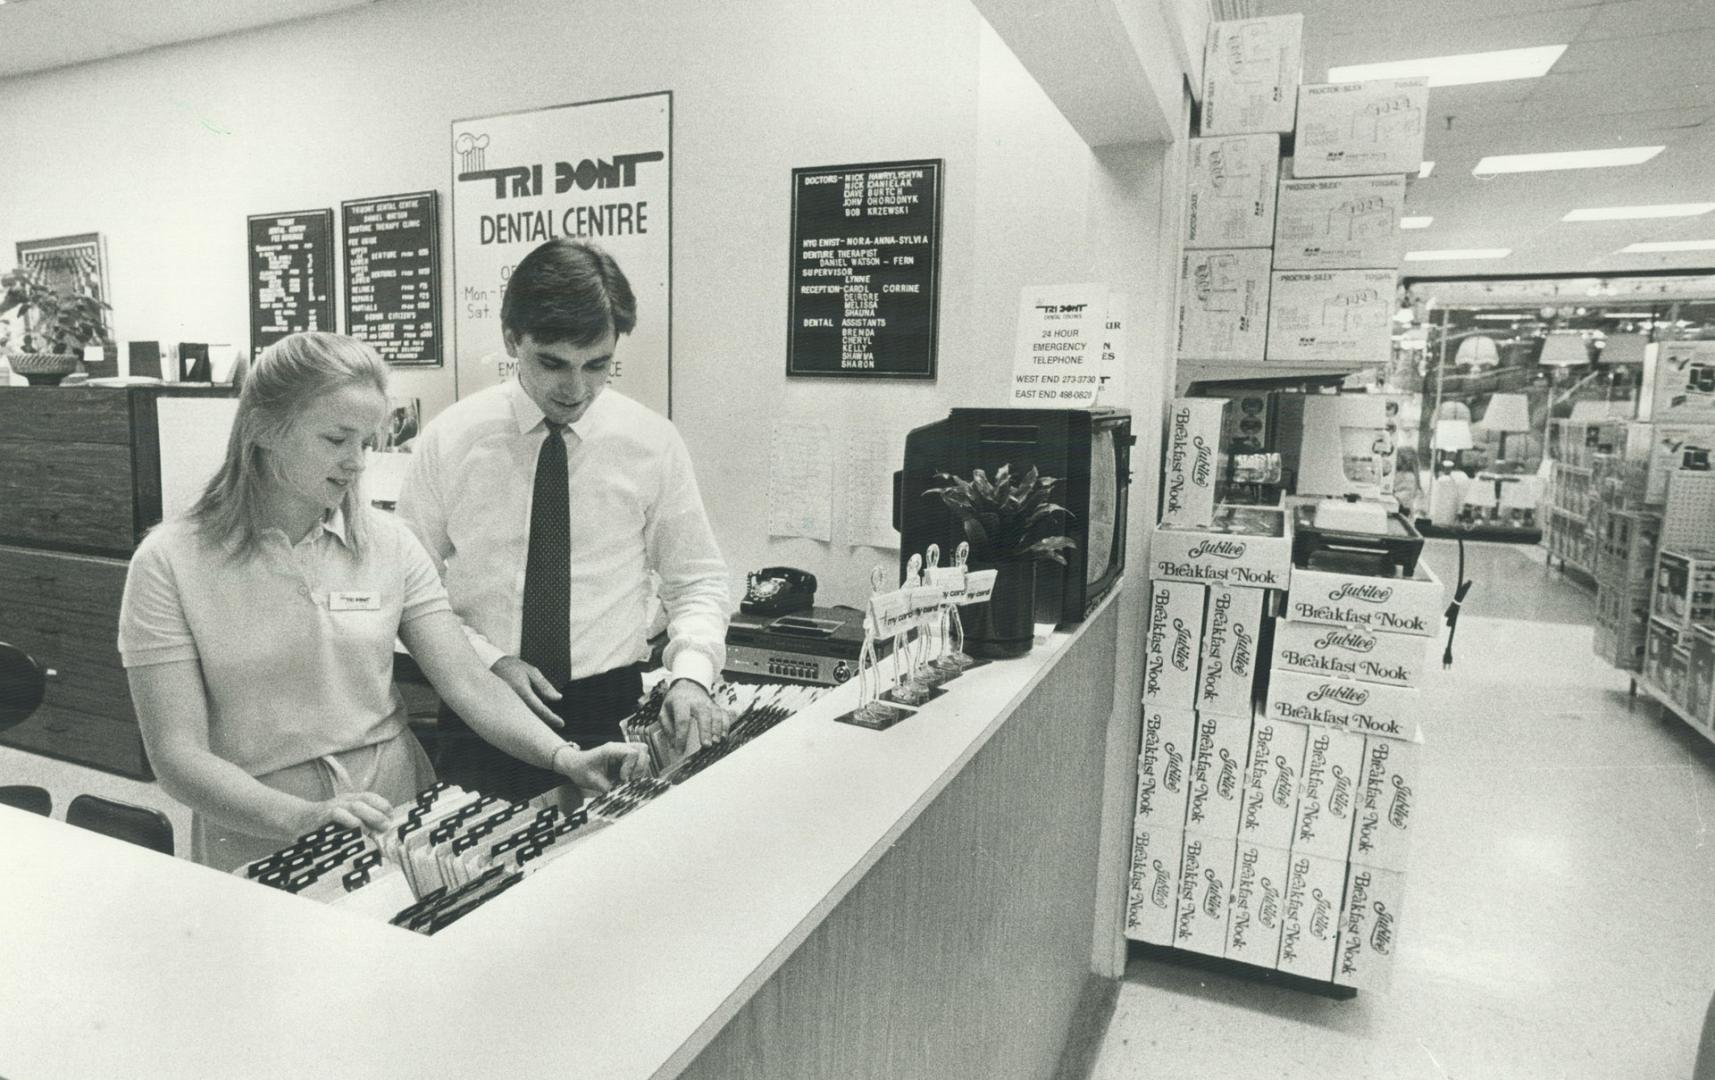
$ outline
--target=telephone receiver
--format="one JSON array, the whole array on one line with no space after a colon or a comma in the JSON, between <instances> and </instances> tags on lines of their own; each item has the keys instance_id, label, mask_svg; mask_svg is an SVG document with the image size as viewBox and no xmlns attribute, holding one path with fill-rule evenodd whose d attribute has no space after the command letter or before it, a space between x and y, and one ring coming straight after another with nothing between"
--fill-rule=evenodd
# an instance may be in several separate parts
<instances>
[{"instance_id":1,"label":"telephone receiver","mask_svg":"<svg viewBox=\"0 0 1715 1080\"><path fill-rule=\"evenodd\" d=\"M781 614L808 609L813 606L817 580L814 575L796 568L782 566L759 569L748 573L746 592L740 606L742 612L748 614Z\"/></svg>"}]
</instances>

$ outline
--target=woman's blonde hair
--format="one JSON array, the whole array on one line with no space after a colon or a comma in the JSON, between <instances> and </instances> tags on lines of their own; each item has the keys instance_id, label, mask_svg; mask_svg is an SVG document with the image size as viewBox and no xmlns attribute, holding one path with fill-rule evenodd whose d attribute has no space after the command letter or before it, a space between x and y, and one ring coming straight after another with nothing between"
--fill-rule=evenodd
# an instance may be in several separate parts
<instances>
[{"instance_id":1,"label":"woman's blonde hair","mask_svg":"<svg viewBox=\"0 0 1715 1080\"><path fill-rule=\"evenodd\" d=\"M187 514L203 536L228 546L236 557L256 553L268 524L264 516L268 490L282 479L266 443L278 441L293 429L311 403L326 394L352 386L370 386L386 395L389 370L371 346L344 335L322 332L292 334L264 350L245 374L223 464ZM366 531L366 507L358 482L345 495L343 505L347 538L354 550L361 551Z\"/></svg>"}]
</instances>

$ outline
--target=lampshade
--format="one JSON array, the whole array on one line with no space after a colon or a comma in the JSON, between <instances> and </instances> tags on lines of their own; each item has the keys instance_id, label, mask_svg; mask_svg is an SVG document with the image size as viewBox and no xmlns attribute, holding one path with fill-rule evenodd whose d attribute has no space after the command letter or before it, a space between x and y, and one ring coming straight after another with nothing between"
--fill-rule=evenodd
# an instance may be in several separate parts
<instances>
[{"instance_id":1,"label":"lampshade","mask_svg":"<svg viewBox=\"0 0 1715 1080\"><path fill-rule=\"evenodd\" d=\"M1445 419L1435 422L1435 444L1438 449L1445 451L1454 451L1471 449L1474 445L1470 421L1458 419Z\"/></svg>"},{"instance_id":2,"label":"lampshade","mask_svg":"<svg viewBox=\"0 0 1715 1080\"><path fill-rule=\"evenodd\" d=\"M1464 402L1448 400L1441 403L1436 414L1436 420L1460 420L1469 421L1471 417L1470 409Z\"/></svg>"},{"instance_id":3,"label":"lampshade","mask_svg":"<svg viewBox=\"0 0 1715 1080\"><path fill-rule=\"evenodd\" d=\"M1478 335L1468 338L1460 343L1454 358L1456 366L1471 366L1479 368L1494 367L1499 365L1499 355L1498 348L1493 340L1485 336Z\"/></svg>"},{"instance_id":4,"label":"lampshade","mask_svg":"<svg viewBox=\"0 0 1715 1080\"><path fill-rule=\"evenodd\" d=\"M1606 339L1606 343L1601 355L1604 364L1621 364L1642 365L1645 360L1646 336L1641 334L1610 334Z\"/></svg>"},{"instance_id":5,"label":"lampshade","mask_svg":"<svg viewBox=\"0 0 1715 1080\"><path fill-rule=\"evenodd\" d=\"M1581 366L1589 363L1589 356L1583 336L1576 334L1554 334L1545 338L1543 348L1539 358L1539 365L1548 366Z\"/></svg>"},{"instance_id":6,"label":"lampshade","mask_svg":"<svg viewBox=\"0 0 1715 1080\"><path fill-rule=\"evenodd\" d=\"M1492 395L1487 408L1479 424L1484 430L1492 432L1524 432L1532 430L1530 418L1528 396L1516 393L1497 393Z\"/></svg>"}]
</instances>

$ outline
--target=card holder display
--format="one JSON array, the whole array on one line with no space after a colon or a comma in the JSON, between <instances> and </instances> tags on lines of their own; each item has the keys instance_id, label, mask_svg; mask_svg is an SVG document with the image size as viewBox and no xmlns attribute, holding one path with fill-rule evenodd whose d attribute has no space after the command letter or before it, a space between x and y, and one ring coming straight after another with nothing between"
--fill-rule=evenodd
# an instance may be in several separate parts
<instances>
[{"instance_id":1,"label":"card holder display","mask_svg":"<svg viewBox=\"0 0 1715 1080\"><path fill-rule=\"evenodd\" d=\"M529 874L565 855L584 840L653 802L806 708L830 688L792 684L723 685L715 692L734 717L725 738L688 754L674 752L660 719L665 682L645 706L621 725L625 737L661 748L651 756L654 775L628 780L573 811L552 803L554 792L529 802L514 802L440 781L395 808L384 829L371 831L328 824L309 833L270 855L233 871L261 884L425 934L435 934L510 889Z\"/></svg>"}]
</instances>

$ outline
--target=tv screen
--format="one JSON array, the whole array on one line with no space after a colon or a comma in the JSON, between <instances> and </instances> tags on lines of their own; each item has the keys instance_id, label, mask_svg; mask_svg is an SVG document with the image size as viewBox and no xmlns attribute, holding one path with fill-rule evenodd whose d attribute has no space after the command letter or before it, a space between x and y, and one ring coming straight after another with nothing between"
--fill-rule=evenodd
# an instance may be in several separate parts
<instances>
[{"instance_id":1,"label":"tv screen","mask_svg":"<svg viewBox=\"0 0 1715 1080\"><path fill-rule=\"evenodd\" d=\"M1090 448L1090 468L1088 542L1085 581L1087 586L1102 582L1111 564L1117 525L1119 482L1117 471L1118 458L1114 441L1115 428L1101 427L1091 431Z\"/></svg>"}]
</instances>

